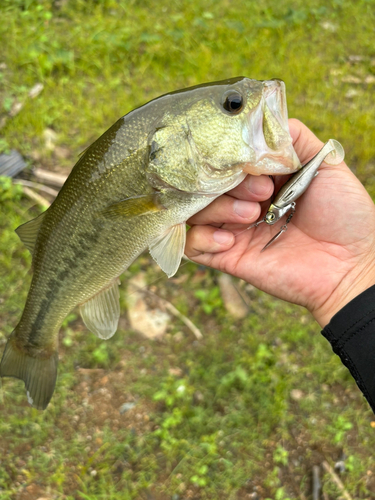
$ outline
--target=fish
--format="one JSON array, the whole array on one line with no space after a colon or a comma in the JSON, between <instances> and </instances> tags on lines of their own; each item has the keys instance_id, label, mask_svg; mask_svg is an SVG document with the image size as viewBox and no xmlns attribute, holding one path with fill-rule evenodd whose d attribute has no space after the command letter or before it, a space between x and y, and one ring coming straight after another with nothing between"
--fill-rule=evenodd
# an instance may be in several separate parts
<instances>
[{"instance_id":1,"label":"fish","mask_svg":"<svg viewBox=\"0 0 375 500\"><path fill-rule=\"evenodd\" d=\"M102 339L109 339L116 332L120 315L118 278L140 254L148 249L153 258L169 278L176 273L183 255L186 237L186 221L220 195L236 186L249 174L289 174L301 168L289 134L285 84L279 79L261 81L241 77L196 86L166 94L151 101L123 116L89 147L81 155L52 205L42 214L16 229L17 234L31 253L33 276L21 319L7 341L0 365L0 376L17 378L24 381L28 402L37 409L46 409L51 399L56 385L58 358L58 332L65 317L78 305L86 328Z\"/></svg>"}]
</instances>

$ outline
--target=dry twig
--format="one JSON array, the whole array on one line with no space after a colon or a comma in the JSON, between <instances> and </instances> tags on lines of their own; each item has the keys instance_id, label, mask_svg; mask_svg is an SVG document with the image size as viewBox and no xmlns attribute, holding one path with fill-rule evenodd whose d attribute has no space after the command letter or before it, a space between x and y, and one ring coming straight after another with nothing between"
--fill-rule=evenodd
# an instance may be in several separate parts
<instances>
[{"instance_id":1,"label":"dry twig","mask_svg":"<svg viewBox=\"0 0 375 500\"><path fill-rule=\"evenodd\" d=\"M170 302L163 298L162 298L153 292L144 288L140 288L140 290L149 294L157 298L171 314L180 319L192 332L199 341L203 336L201 332L192 321L175 308Z\"/></svg>"},{"instance_id":2,"label":"dry twig","mask_svg":"<svg viewBox=\"0 0 375 500\"><path fill-rule=\"evenodd\" d=\"M36 167L33 171L33 172L35 176L39 181L56 186L61 187L65 182L67 178L67 176L65 175L59 174L41 169Z\"/></svg>"},{"instance_id":3,"label":"dry twig","mask_svg":"<svg viewBox=\"0 0 375 500\"><path fill-rule=\"evenodd\" d=\"M50 202L28 187L25 186L23 189L24 194L25 194L30 198L36 202L41 206L44 207L42 208L48 207L51 205Z\"/></svg>"},{"instance_id":4,"label":"dry twig","mask_svg":"<svg viewBox=\"0 0 375 500\"><path fill-rule=\"evenodd\" d=\"M39 190L51 195L51 196L55 197L58 195L58 191L44 185L45 184L36 183L22 179L14 179L13 182L14 184L18 184Z\"/></svg>"},{"instance_id":5,"label":"dry twig","mask_svg":"<svg viewBox=\"0 0 375 500\"><path fill-rule=\"evenodd\" d=\"M200 330L184 315L179 311L168 301L159 297L159 298L163 303L166 309L176 317L180 319L192 332L198 340L199 340L203 338L203 336Z\"/></svg>"},{"instance_id":6,"label":"dry twig","mask_svg":"<svg viewBox=\"0 0 375 500\"><path fill-rule=\"evenodd\" d=\"M328 472L346 500L353 500L353 499L344 486L342 482L338 476L334 471L327 461L322 461L322 465L326 472Z\"/></svg>"},{"instance_id":7,"label":"dry twig","mask_svg":"<svg viewBox=\"0 0 375 500\"><path fill-rule=\"evenodd\" d=\"M321 484L319 476L320 469L319 471L319 466L313 466L312 474L313 478L312 496L313 500L319 500L320 496Z\"/></svg>"}]
</instances>

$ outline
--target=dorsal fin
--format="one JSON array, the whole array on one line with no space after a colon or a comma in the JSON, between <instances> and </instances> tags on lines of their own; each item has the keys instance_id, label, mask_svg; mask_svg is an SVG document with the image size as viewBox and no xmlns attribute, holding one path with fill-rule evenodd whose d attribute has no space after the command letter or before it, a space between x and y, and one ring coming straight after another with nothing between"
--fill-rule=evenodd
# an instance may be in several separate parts
<instances>
[{"instance_id":1,"label":"dorsal fin","mask_svg":"<svg viewBox=\"0 0 375 500\"><path fill-rule=\"evenodd\" d=\"M37 217L25 223L18 227L15 231L21 240L33 256L36 239L42 222L44 218L46 212L44 212Z\"/></svg>"}]
</instances>

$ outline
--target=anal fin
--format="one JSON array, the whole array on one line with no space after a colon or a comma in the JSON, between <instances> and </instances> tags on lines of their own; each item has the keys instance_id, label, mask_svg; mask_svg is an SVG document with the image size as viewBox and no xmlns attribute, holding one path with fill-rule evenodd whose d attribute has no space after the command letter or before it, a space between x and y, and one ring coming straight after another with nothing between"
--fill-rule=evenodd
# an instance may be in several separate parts
<instances>
[{"instance_id":1,"label":"anal fin","mask_svg":"<svg viewBox=\"0 0 375 500\"><path fill-rule=\"evenodd\" d=\"M170 277L174 275L177 271L184 253L186 238L186 227L185 223L181 223L170 228L164 233L156 238L149 246L149 250L152 257L166 274Z\"/></svg>"},{"instance_id":2,"label":"anal fin","mask_svg":"<svg viewBox=\"0 0 375 500\"><path fill-rule=\"evenodd\" d=\"M7 342L0 366L0 377L12 377L20 379L24 381L28 400L31 405L38 409L45 409L47 406L53 394L56 382L57 374L58 355L56 351L49 356L32 357L17 347L15 341L14 336L15 332L13 332Z\"/></svg>"},{"instance_id":3,"label":"anal fin","mask_svg":"<svg viewBox=\"0 0 375 500\"><path fill-rule=\"evenodd\" d=\"M120 315L119 296L119 291L118 286L120 282L117 277L109 286L102 290L86 302L80 305L80 312L83 320L87 328L101 339L108 339L112 337L118 328L118 323Z\"/></svg>"}]
</instances>

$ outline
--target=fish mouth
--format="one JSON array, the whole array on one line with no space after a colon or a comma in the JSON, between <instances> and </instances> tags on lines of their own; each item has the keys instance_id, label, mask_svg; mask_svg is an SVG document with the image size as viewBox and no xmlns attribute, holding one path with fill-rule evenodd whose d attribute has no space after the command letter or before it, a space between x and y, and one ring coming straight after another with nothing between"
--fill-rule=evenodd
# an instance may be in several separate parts
<instances>
[{"instance_id":1,"label":"fish mouth","mask_svg":"<svg viewBox=\"0 0 375 500\"><path fill-rule=\"evenodd\" d=\"M243 167L244 172L255 175L267 174L278 175L288 174L296 171L301 168L301 164L293 147L292 142L292 138L289 131L285 85L283 81L275 79L263 82L262 94L259 102L256 107L252 109L248 115L248 120L246 126L243 131L243 139L249 145L253 152L253 160L245 163Z\"/></svg>"}]
</instances>

